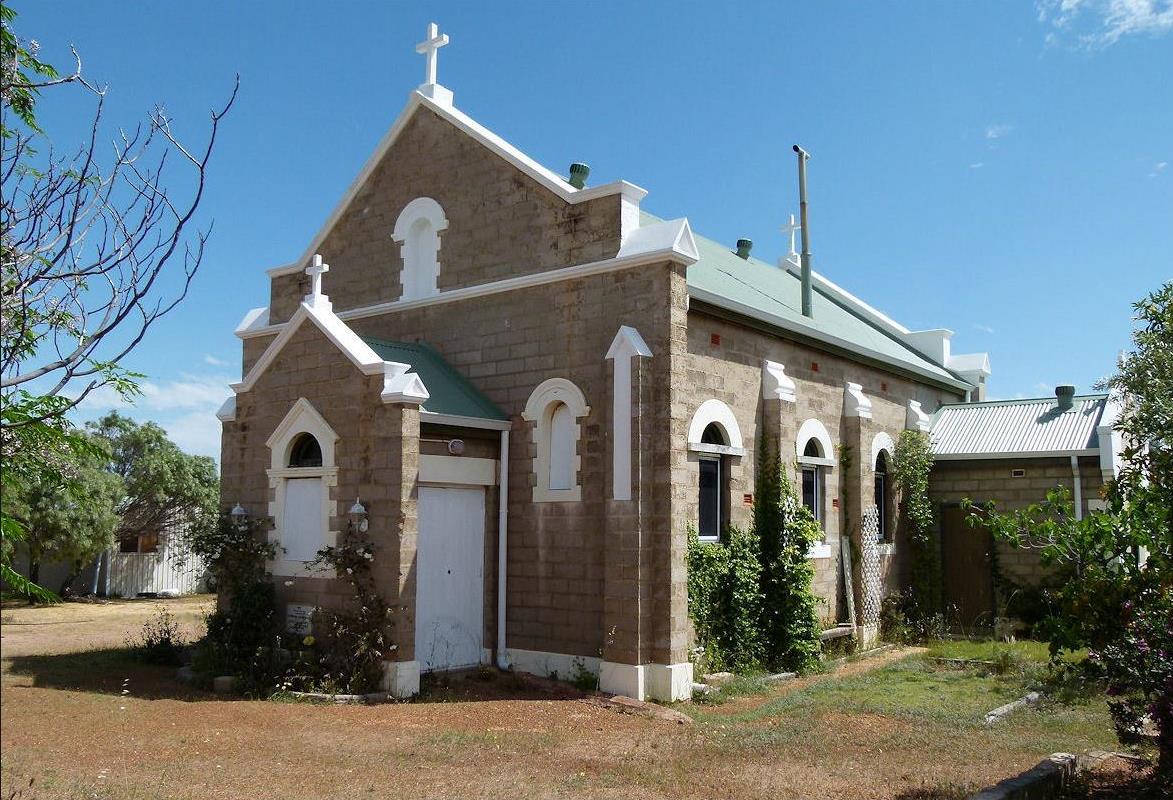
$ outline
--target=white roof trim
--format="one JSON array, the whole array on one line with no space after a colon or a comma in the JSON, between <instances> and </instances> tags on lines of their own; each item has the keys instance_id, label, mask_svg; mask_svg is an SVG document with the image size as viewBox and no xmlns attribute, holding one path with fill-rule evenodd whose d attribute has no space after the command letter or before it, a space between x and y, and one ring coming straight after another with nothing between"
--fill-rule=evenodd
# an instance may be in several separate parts
<instances>
[{"instance_id":1,"label":"white roof trim","mask_svg":"<svg viewBox=\"0 0 1173 800\"><path fill-rule=\"evenodd\" d=\"M236 404L236 398L234 394L225 400L216 413L216 417L222 422L230 422L235 420Z\"/></svg>"},{"instance_id":2,"label":"white roof trim","mask_svg":"<svg viewBox=\"0 0 1173 800\"><path fill-rule=\"evenodd\" d=\"M686 237L682 237L672 245L663 249L633 252L626 255L554 270L541 271L502 280L444 291L434 296L404 300L398 300L336 312L337 319L345 320L359 319L450 302L475 298L567 280L577 279L593 275L666 261L671 261L689 265L696 262L697 256L685 249L691 240L691 230ZM278 323L241 331L238 327L236 335L241 338L272 335L281 332L289 323Z\"/></svg>"},{"instance_id":3,"label":"white roof trim","mask_svg":"<svg viewBox=\"0 0 1173 800\"><path fill-rule=\"evenodd\" d=\"M847 351L860 354L906 373L910 372L931 380L936 383L967 391L972 388L970 384L959 380L950 375L939 375L910 363L896 360L858 344L827 333L807 323L783 317L751 307L699 287L690 286L688 291L691 298L761 321L783 330L788 330Z\"/></svg>"},{"instance_id":4,"label":"white roof trim","mask_svg":"<svg viewBox=\"0 0 1173 800\"><path fill-rule=\"evenodd\" d=\"M270 277L291 274L301 270L310 257L318 250L344 212L396 140L416 109L421 106L426 107L481 143L496 154L569 203L585 202L600 197L618 194L637 204L647 194L647 190L622 180L585 189L575 189L561 176L532 159L520 150L454 107L439 103L427 97L418 90L411 91L406 105L389 129L321 228L311 241L299 259L288 264L266 270Z\"/></svg>"},{"instance_id":5,"label":"white roof trim","mask_svg":"<svg viewBox=\"0 0 1173 800\"><path fill-rule=\"evenodd\" d=\"M699 257L699 253L687 218L679 218L636 228L624 239L615 258L622 258L649 252L664 251L672 251L692 259L693 264Z\"/></svg>"},{"instance_id":6,"label":"white roof trim","mask_svg":"<svg viewBox=\"0 0 1173 800\"><path fill-rule=\"evenodd\" d=\"M495 420L482 418L432 412L421 410L420 415L421 423L494 430L510 430L512 426L511 420Z\"/></svg>"},{"instance_id":7,"label":"white roof trim","mask_svg":"<svg viewBox=\"0 0 1173 800\"><path fill-rule=\"evenodd\" d=\"M352 330L330 310L328 303L312 304L302 302L292 318L280 328L280 332L249 371L242 381L230 385L236 394L250 391L305 320L312 320L329 340L352 361L360 371L367 375L384 374L384 386L381 397L385 403L423 403L430 395L419 376L410 372L410 365L383 360Z\"/></svg>"},{"instance_id":8,"label":"white roof trim","mask_svg":"<svg viewBox=\"0 0 1173 800\"><path fill-rule=\"evenodd\" d=\"M269 327L269 307L251 308L245 315L234 331L235 335L241 338L245 338L252 335L258 335L255 331L260 331Z\"/></svg>"}]
</instances>

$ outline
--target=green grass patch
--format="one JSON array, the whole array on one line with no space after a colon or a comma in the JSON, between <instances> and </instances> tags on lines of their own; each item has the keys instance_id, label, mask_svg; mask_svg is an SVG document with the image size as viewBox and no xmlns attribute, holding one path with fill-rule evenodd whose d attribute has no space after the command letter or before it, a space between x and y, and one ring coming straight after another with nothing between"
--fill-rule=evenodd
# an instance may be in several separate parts
<instances>
[{"instance_id":1,"label":"green grass patch","mask_svg":"<svg viewBox=\"0 0 1173 800\"><path fill-rule=\"evenodd\" d=\"M771 688L771 684L765 680L767 674L762 672L746 675L736 675L729 682L707 694L696 694L693 699L695 704L710 706L721 705L735 698L740 697L765 694Z\"/></svg>"}]
</instances>

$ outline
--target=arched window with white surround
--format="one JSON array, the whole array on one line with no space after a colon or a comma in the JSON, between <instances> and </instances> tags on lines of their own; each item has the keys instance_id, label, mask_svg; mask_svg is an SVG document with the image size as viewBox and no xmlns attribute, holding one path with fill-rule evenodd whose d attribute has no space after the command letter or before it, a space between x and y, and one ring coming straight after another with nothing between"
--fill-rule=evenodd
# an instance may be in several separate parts
<instances>
[{"instance_id":1,"label":"arched window with white surround","mask_svg":"<svg viewBox=\"0 0 1173 800\"><path fill-rule=\"evenodd\" d=\"M401 300L410 300L430 297L439 293L438 280L440 269L439 252L441 245L441 232L447 229L448 222L442 207L433 198L421 197L413 200L405 206L397 219L392 238L401 245Z\"/></svg>"},{"instance_id":2,"label":"arched window with white surround","mask_svg":"<svg viewBox=\"0 0 1173 800\"><path fill-rule=\"evenodd\" d=\"M688 450L695 455L697 465L698 507L696 524L699 538L705 541L717 541L729 523L730 508L729 469L732 458L744 455L741 433L733 412L727 405L717 399L710 399L701 404L690 423L688 438Z\"/></svg>"},{"instance_id":3,"label":"arched window with white surround","mask_svg":"<svg viewBox=\"0 0 1173 800\"><path fill-rule=\"evenodd\" d=\"M336 543L337 532L330 530L331 513L330 490L337 482L335 448L338 437L326 421L305 398L299 398L267 441L271 456L271 467L266 471L275 496L268 509L275 525L270 537L280 548L271 566L273 574L290 576L315 574L306 565L315 560L319 551Z\"/></svg>"},{"instance_id":4,"label":"arched window with white surround","mask_svg":"<svg viewBox=\"0 0 1173 800\"><path fill-rule=\"evenodd\" d=\"M565 378L553 378L542 382L531 394L522 416L533 425L533 440L536 451L534 461L535 484L533 491L533 502L570 502L582 500L578 474L582 463L578 448L581 433L579 419L587 415L590 410L581 391L575 384Z\"/></svg>"},{"instance_id":5,"label":"arched window with white surround","mask_svg":"<svg viewBox=\"0 0 1173 800\"><path fill-rule=\"evenodd\" d=\"M891 544L894 540L895 497L892 473L892 454L896 446L891 436L884 432L879 432L873 439L871 449L871 460L873 471L873 502L877 509L878 517L877 541L882 544Z\"/></svg>"},{"instance_id":6,"label":"arched window with white surround","mask_svg":"<svg viewBox=\"0 0 1173 800\"><path fill-rule=\"evenodd\" d=\"M826 486L826 473L835 466L834 451L831 438L825 426L816 419L808 419L800 426L796 440L797 461L801 472L801 498L803 505L808 508L824 533L825 540L827 509Z\"/></svg>"}]
</instances>

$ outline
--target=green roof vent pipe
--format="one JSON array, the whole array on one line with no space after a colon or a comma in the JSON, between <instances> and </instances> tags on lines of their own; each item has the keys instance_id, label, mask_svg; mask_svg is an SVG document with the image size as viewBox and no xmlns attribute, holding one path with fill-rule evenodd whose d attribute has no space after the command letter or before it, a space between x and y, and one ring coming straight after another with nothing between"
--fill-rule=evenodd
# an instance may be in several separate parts
<instances>
[{"instance_id":1,"label":"green roof vent pipe","mask_svg":"<svg viewBox=\"0 0 1173 800\"><path fill-rule=\"evenodd\" d=\"M806 162L811 156L796 143L792 148L798 157L798 167L801 235L802 247L800 264L801 268L801 308L803 316L813 319L810 252L806 181Z\"/></svg>"},{"instance_id":2,"label":"green roof vent pipe","mask_svg":"<svg viewBox=\"0 0 1173 800\"><path fill-rule=\"evenodd\" d=\"M1058 408L1061 411L1066 411L1073 408L1073 400L1075 392L1075 386L1071 385L1058 385L1055 389L1055 394L1057 398Z\"/></svg>"},{"instance_id":3,"label":"green roof vent pipe","mask_svg":"<svg viewBox=\"0 0 1173 800\"><path fill-rule=\"evenodd\" d=\"M590 166L581 162L575 162L570 165L569 176L569 182L575 189L583 189L590 172Z\"/></svg>"},{"instance_id":4,"label":"green roof vent pipe","mask_svg":"<svg viewBox=\"0 0 1173 800\"><path fill-rule=\"evenodd\" d=\"M736 252L737 256L744 260L748 260L753 244L753 240L743 238L737 240L736 247Z\"/></svg>"}]
</instances>

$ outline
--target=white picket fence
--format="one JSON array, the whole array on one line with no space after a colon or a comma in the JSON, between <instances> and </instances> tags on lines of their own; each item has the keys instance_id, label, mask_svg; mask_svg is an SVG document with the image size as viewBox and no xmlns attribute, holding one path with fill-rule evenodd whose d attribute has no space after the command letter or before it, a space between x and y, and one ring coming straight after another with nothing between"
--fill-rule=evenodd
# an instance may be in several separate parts
<instances>
[{"instance_id":1,"label":"white picket fence","mask_svg":"<svg viewBox=\"0 0 1173 800\"><path fill-rule=\"evenodd\" d=\"M176 595L191 594L201 589L206 570L201 562L193 557L174 558L164 551L155 553L122 553L113 551L106 554L98 581L99 591L108 596L118 596L130 598L145 594Z\"/></svg>"}]
</instances>

